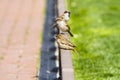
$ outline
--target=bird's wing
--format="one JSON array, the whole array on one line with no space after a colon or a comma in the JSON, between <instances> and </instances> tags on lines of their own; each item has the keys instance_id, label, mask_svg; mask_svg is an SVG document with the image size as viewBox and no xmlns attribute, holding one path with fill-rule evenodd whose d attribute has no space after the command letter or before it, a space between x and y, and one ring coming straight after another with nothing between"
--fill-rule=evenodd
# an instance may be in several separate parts
<instances>
[{"instance_id":1,"label":"bird's wing","mask_svg":"<svg viewBox=\"0 0 120 80\"><path fill-rule=\"evenodd\" d=\"M69 41L70 40L64 39L60 42L69 46L75 47L76 46Z\"/></svg>"}]
</instances>

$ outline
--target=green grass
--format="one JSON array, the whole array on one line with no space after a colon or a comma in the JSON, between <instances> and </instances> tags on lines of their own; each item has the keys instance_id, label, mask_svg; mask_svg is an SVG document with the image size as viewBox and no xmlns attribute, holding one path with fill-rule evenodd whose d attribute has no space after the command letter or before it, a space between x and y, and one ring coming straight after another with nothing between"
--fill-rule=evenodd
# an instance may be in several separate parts
<instances>
[{"instance_id":1,"label":"green grass","mask_svg":"<svg viewBox=\"0 0 120 80\"><path fill-rule=\"evenodd\" d=\"M71 12L71 20L69 21L69 25L70 23L72 33L74 33L74 38L71 38L71 41L77 46L76 50L77 50L80 56L79 57L76 55L72 55L73 60L74 72L75 76L75 80L120 80L120 0L67 0L68 8ZM75 51L74 54L76 54Z\"/></svg>"}]
</instances>

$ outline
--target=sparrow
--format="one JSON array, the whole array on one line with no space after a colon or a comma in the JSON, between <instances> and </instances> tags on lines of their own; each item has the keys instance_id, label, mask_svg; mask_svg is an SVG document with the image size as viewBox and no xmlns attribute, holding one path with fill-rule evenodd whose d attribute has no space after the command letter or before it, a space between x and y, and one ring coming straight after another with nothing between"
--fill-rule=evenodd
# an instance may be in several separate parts
<instances>
[{"instance_id":1,"label":"sparrow","mask_svg":"<svg viewBox=\"0 0 120 80\"><path fill-rule=\"evenodd\" d=\"M60 18L58 17L55 22L56 23L51 26L54 27L58 27L58 29L59 29L63 32L68 32L70 35L71 36L73 37L73 35L70 31L70 27L67 23L63 18Z\"/></svg>"},{"instance_id":2,"label":"sparrow","mask_svg":"<svg viewBox=\"0 0 120 80\"><path fill-rule=\"evenodd\" d=\"M75 45L68 40L62 35L64 34L57 34L56 36L56 40L60 49L69 50L74 50L75 46Z\"/></svg>"},{"instance_id":3,"label":"sparrow","mask_svg":"<svg viewBox=\"0 0 120 80\"><path fill-rule=\"evenodd\" d=\"M56 19L54 23L53 22L52 27L56 27L55 26L59 28L57 29L59 29L64 32L67 32L71 35L69 36L73 36L74 35L70 32L70 28L68 24L67 23L67 22L70 18L70 12L66 10L67 11L63 11L65 12L60 16L57 18ZM58 26L56 26L56 25L57 25Z\"/></svg>"},{"instance_id":4,"label":"sparrow","mask_svg":"<svg viewBox=\"0 0 120 80\"><path fill-rule=\"evenodd\" d=\"M58 47L61 49L67 50L71 50L76 53L78 53L75 55L77 55L79 59L79 53L76 49L75 50L76 46L64 37L63 34L57 34L56 36L56 40L58 44Z\"/></svg>"}]
</instances>

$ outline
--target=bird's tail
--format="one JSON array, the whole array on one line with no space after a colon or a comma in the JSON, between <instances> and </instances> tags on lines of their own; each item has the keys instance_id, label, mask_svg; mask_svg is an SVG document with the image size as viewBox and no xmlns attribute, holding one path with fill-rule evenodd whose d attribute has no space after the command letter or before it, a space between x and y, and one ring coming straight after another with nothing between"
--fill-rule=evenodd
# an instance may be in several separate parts
<instances>
[{"instance_id":1,"label":"bird's tail","mask_svg":"<svg viewBox=\"0 0 120 80\"><path fill-rule=\"evenodd\" d=\"M73 36L73 35L69 30L68 33L69 33L72 38Z\"/></svg>"},{"instance_id":2,"label":"bird's tail","mask_svg":"<svg viewBox=\"0 0 120 80\"><path fill-rule=\"evenodd\" d=\"M73 52L76 53L77 57L79 58L80 57L79 52L75 49L74 48Z\"/></svg>"}]
</instances>

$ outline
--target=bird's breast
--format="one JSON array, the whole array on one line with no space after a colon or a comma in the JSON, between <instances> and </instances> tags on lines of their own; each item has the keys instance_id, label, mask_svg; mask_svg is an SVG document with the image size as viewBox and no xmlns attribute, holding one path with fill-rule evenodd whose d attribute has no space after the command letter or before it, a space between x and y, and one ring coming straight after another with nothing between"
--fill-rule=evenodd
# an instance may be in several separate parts
<instances>
[{"instance_id":1,"label":"bird's breast","mask_svg":"<svg viewBox=\"0 0 120 80\"><path fill-rule=\"evenodd\" d=\"M58 24L59 27L64 30L68 30L68 27L67 27L65 22L64 21L60 21Z\"/></svg>"}]
</instances>

